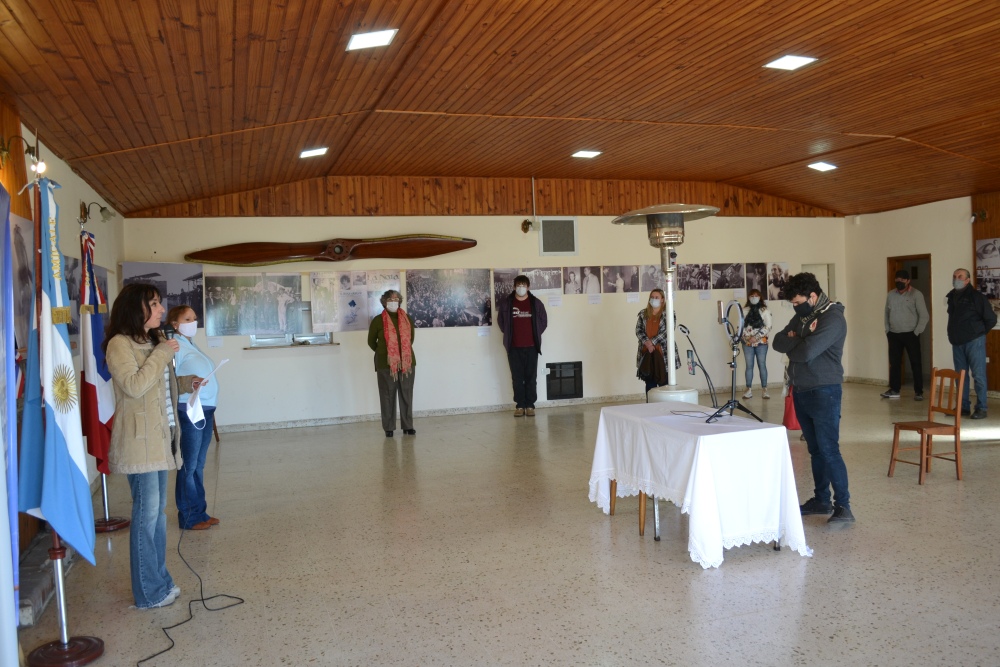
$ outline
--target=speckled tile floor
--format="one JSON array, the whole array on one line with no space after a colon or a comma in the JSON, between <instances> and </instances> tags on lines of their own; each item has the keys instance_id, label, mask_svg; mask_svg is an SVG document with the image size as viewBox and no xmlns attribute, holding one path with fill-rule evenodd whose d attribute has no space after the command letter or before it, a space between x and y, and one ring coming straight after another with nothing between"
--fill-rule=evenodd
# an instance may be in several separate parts
<instances>
[{"instance_id":1,"label":"speckled tile floor","mask_svg":"<svg viewBox=\"0 0 1000 667\"><path fill-rule=\"evenodd\" d=\"M1000 405L983 422L964 422L964 481L957 482L951 465L938 461L925 486L918 486L914 466L898 466L894 479L886 478L892 420L922 418L927 403L879 400L879 387L846 384L841 445L848 465L856 525L832 530L821 517L806 517L805 526L814 559L757 545L727 551L722 568L703 571L686 553L687 519L674 505L662 504L663 541L637 536L637 498L619 499L615 517L608 517L587 500L588 482L600 405L544 409L532 420L496 413L417 419L417 437L385 439L377 422L294 430L225 434L221 446L212 448L207 469L210 509L223 523L210 531L185 533L180 550L204 579L206 595L226 593L246 598L246 604L212 614L196 606L194 621L171 632L177 647L145 665L673 665L1000 665ZM98 537L98 567L79 562L66 581L71 633L101 636L107 652L98 664L127 666L169 645L159 628L183 620L198 583L178 557L175 512L169 504L168 566L183 591L182 602L157 611L131 611L127 533ZM794 432L789 438L801 500L812 495L806 448ZM59 635L53 606L38 625L19 634L26 651ZM111 478L111 512L128 516L131 505L124 476ZM744 401L768 421L780 422L783 400Z\"/></svg>"}]
</instances>

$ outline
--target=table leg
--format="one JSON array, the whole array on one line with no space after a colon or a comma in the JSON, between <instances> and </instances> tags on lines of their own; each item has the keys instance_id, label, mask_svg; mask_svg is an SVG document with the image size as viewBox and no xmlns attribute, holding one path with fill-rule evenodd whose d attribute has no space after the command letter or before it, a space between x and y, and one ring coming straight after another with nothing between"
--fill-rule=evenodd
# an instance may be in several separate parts
<instances>
[{"instance_id":1,"label":"table leg","mask_svg":"<svg viewBox=\"0 0 1000 667\"><path fill-rule=\"evenodd\" d=\"M610 515L613 516L615 512L616 496L617 482L613 478L610 482Z\"/></svg>"},{"instance_id":2,"label":"table leg","mask_svg":"<svg viewBox=\"0 0 1000 667\"><path fill-rule=\"evenodd\" d=\"M654 541L660 541L660 522L659 509L658 502L655 496L651 496L653 502L654 512Z\"/></svg>"},{"instance_id":3,"label":"table leg","mask_svg":"<svg viewBox=\"0 0 1000 667\"><path fill-rule=\"evenodd\" d=\"M645 521L646 515L646 494L640 491L639 496L639 532L640 536L644 536Z\"/></svg>"}]
</instances>

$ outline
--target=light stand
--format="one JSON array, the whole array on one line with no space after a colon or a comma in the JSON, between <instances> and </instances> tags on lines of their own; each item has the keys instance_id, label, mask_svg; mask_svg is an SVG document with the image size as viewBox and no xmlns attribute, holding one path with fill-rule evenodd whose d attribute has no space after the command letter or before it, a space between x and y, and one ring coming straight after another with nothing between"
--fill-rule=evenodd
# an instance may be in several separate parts
<instances>
[{"instance_id":1,"label":"light stand","mask_svg":"<svg viewBox=\"0 0 1000 667\"><path fill-rule=\"evenodd\" d=\"M705 423L713 423L727 411L731 417L738 408L760 422L764 421L736 399L736 378L737 364L736 360L739 354L739 348L744 327L744 321L742 309L738 301L733 300L728 303L721 321L726 328L726 332L730 342L732 353L732 357L729 363L732 375L731 399L708 418ZM730 310L735 305L738 310L739 320L739 326L734 328L729 318ZM720 312L722 309L722 301L719 302Z\"/></svg>"},{"instance_id":2,"label":"light stand","mask_svg":"<svg viewBox=\"0 0 1000 667\"><path fill-rule=\"evenodd\" d=\"M700 368L706 379L706 383L712 400L712 408L718 408L718 402L715 388L708 372L701 361L694 344L690 337L690 331L685 325L679 324L678 329L687 339L690 346L687 356L688 362L689 374L695 375L697 368Z\"/></svg>"}]
</instances>

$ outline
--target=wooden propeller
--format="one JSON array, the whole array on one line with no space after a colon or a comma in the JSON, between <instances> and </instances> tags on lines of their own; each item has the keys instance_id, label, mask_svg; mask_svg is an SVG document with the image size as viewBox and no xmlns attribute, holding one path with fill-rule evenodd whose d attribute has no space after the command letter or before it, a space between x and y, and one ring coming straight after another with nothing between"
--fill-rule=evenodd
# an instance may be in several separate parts
<instances>
[{"instance_id":1,"label":"wooden propeller","mask_svg":"<svg viewBox=\"0 0 1000 667\"><path fill-rule=\"evenodd\" d=\"M309 243L253 242L236 244L207 249L185 255L185 260L191 262L237 266L257 266L306 261L342 261L352 259L387 258L394 259L422 258L444 254L477 246L476 240L457 237L433 235L402 235L398 236L366 239L339 239Z\"/></svg>"}]
</instances>

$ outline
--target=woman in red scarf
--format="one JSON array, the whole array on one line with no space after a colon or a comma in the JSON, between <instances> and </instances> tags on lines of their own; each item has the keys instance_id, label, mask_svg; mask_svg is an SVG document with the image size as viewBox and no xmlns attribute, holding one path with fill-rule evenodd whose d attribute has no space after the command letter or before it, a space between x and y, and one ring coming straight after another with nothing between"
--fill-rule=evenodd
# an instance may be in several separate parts
<instances>
[{"instance_id":1,"label":"woman in red scarf","mask_svg":"<svg viewBox=\"0 0 1000 667\"><path fill-rule=\"evenodd\" d=\"M378 382L382 424L387 437L392 437L396 423L396 401L398 393L400 406L400 418L404 435L415 435L412 414L412 399L415 363L412 347L414 328L411 318L400 308L401 296L397 290L387 290L380 298L384 311L372 320L369 328L368 345L375 353L374 359Z\"/></svg>"}]
</instances>

